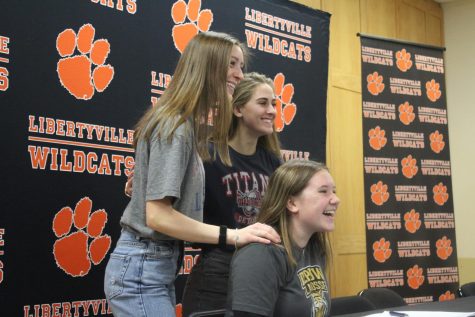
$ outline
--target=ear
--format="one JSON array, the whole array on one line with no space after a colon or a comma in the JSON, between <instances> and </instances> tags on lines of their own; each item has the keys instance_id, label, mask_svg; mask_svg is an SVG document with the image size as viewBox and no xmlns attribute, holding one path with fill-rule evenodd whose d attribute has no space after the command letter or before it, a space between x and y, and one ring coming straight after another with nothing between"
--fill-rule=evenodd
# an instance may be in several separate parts
<instances>
[{"instance_id":1,"label":"ear","mask_svg":"<svg viewBox=\"0 0 475 317\"><path fill-rule=\"evenodd\" d=\"M298 212L298 208L295 202L295 201L294 197L290 197L287 201L287 202L286 206L288 211L292 213L296 213Z\"/></svg>"},{"instance_id":2,"label":"ear","mask_svg":"<svg viewBox=\"0 0 475 317\"><path fill-rule=\"evenodd\" d=\"M239 118L243 116L242 111L241 113L241 108L236 106L234 106L233 109L233 114L237 117Z\"/></svg>"}]
</instances>

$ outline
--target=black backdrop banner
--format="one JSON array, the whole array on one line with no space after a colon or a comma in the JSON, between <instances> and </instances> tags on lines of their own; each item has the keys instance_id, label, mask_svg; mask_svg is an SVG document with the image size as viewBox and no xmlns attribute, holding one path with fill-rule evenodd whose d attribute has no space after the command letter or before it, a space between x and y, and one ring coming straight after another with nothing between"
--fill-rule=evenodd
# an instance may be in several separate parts
<instances>
[{"instance_id":1,"label":"black backdrop banner","mask_svg":"<svg viewBox=\"0 0 475 317\"><path fill-rule=\"evenodd\" d=\"M361 36L364 161L364 171L368 276L369 287L389 287L403 296L408 303L453 299L458 285L458 273L447 117L443 49Z\"/></svg>"},{"instance_id":2,"label":"black backdrop banner","mask_svg":"<svg viewBox=\"0 0 475 317\"><path fill-rule=\"evenodd\" d=\"M278 98L276 126L280 133L284 159L299 157L325 161L326 101L328 65L329 14L284 0L246 0L221 1L215 0L161 1L119 0L11 1L1 4L2 20L0 24L0 101L3 111L0 128L4 137L2 155L2 210L0 214L0 315L33 317L48 316L99 316L111 314L103 293L103 278L108 256L120 233L119 219L128 201L123 192L126 177L133 165L133 126L144 112L166 89L181 52L193 35L208 30L230 32L245 43L253 55L249 70L261 72L274 79ZM197 251L187 248L182 271L177 283L177 297L180 302L183 283L197 257ZM176 315L181 315L179 304Z\"/></svg>"}]
</instances>

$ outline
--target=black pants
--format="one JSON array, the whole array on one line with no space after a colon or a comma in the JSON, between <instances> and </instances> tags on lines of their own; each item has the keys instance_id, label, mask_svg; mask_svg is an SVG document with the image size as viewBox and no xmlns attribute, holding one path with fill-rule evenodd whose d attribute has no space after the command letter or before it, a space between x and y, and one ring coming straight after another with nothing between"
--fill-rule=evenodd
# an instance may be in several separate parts
<instances>
[{"instance_id":1,"label":"black pants","mask_svg":"<svg viewBox=\"0 0 475 317\"><path fill-rule=\"evenodd\" d=\"M226 302L229 274L230 264L233 253L216 248L203 252L198 261L193 268L187 280L182 300L183 310L183 316L186 317L193 312L220 309L225 308Z\"/></svg>"}]
</instances>

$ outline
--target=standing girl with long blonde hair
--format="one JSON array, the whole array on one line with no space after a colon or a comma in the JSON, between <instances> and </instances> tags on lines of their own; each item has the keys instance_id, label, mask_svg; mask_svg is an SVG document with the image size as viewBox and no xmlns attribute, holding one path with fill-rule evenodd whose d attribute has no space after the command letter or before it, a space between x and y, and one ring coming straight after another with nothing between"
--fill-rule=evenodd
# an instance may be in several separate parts
<instances>
[{"instance_id":1,"label":"standing girl with long blonde hair","mask_svg":"<svg viewBox=\"0 0 475 317\"><path fill-rule=\"evenodd\" d=\"M255 223L270 175L280 164L280 147L274 127L274 121L276 114L275 105L276 101L273 82L270 78L258 73L247 73L235 89L233 97L233 119L229 135L229 152L232 164L228 166L221 160L219 154L216 159L204 163L206 179L206 189L204 209L204 222L215 225L219 225L222 229L231 228L243 228ZM185 317L193 312L220 309L225 309L230 263L235 247L223 244L202 244L200 258L188 277L183 297L183 313Z\"/></svg>"},{"instance_id":2,"label":"standing girl with long blonde hair","mask_svg":"<svg viewBox=\"0 0 475 317\"><path fill-rule=\"evenodd\" d=\"M270 226L258 224L239 230L220 230L220 227L202 223L204 191L204 172L202 162L217 153L226 163L230 163L227 140L232 115L230 102L235 87L243 77L242 69L245 62L242 45L234 38L224 33L206 32L196 36L190 41L178 62L172 81L156 105L145 114L137 125L134 138L135 156L134 181L132 198L121 217L122 232L115 249L110 256L105 275L105 292L114 316L175 316L175 275L179 250L179 240L206 243L221 243L241 245L251 242L271 242L279 239ZM208 142L211 138L215 141L215 153L208 153ZM212 114L212 126L206 123Z\"/></svg>"}]
</instances>

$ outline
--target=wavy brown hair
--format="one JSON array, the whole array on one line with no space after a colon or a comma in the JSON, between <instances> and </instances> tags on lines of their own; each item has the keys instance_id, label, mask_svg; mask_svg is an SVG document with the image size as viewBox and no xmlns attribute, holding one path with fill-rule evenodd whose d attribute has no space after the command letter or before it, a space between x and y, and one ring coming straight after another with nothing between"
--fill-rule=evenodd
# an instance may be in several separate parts
<instances>
[{"instance_id":1,"label":"wavy brown hair","mask_svg":"<svg viewBox=\"0 0 475 317\"><path fill-rule=\"evenodd\" d=\"M287 203L290 198L297 195L304 190L311 178L317 173L323 170L329 170L324 164L309 160L295 159L286 162L273 172L269 180L268 186L262 202L261 209L256 221L267 224L275 228L281 237L283 246L285 250L290 263L296 265L294 250L294 243L292 242L290 228L290 214L287 210ZM316 232L311 237L307 245L306 250L324 258L326 264L330 259L331 251L328 234L324 232Z\"/></svg>"},{"instance_id":2,"label":"wavy brown hair","mask_svg":"<svg viewBox=\"0 0 475 317\"><path fill-rule=\"evenodd\" d=\"M250 73L246 73L240 83L236 87L233 96L233 107L243 108L250 100L256 89L260 85L265 84L271 87L274 92L275 92L273 81L264 75L256 72L252 72ZM281 157L280 149L280 145L275 128L272 134L259 137L257 145L262 147L273 153L278 157ZM229 139L232 139L236 135L240 119L233 115L231 127L229 131Z\"/></svg>"},{"instance_id":3,"label":"wavy brown hair","mask_svg":"<svg viewBox=\"0 0 475 317\"><path fill-rule=\"evenodd\" d=\"M210 159L207 143L211 138L215 142L215 149L225 164L230 165L230 161L227 140L232 118L232 108L227 91L226 84L228 68L232 49L234 45L239 46L246 57L246 49L237 39L225 33L213 32L205 32L197 35L189 42L179 60L170 84L156 104L146 112L136 125L134 137L134 149L140 139L149 141L154 130L158 125L158 136L166 138L170 141L176 129L188 119L193 119L194 138L197 145L199 155L205 160ZM213 125L206 123L211 113Z\"/></svg>"}]
</instances>

